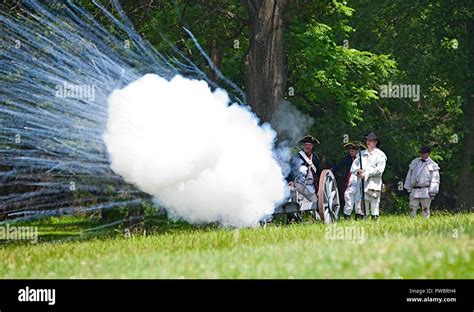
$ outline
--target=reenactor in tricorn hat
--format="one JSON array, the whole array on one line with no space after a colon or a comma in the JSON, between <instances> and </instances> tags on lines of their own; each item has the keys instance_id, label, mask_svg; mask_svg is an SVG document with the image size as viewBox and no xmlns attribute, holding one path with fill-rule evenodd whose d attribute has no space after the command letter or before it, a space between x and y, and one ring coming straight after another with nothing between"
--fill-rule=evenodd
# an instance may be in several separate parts
<instances>
[{"instance_id":1,"label":"reenactor in tricorn hat","mask_svg":"<svg viewBox=\"0 0 474 312\"><path fill-rule=\"evenodd\" d=\"M356 218L359 218L362 214L360 203L360 200L356 201L357 186L358 186L357 180L357 176L350 171L353 162L356 158L358 153L359 148L362 146L361 142L355 141L344 144L344 147L348 150L348 154L335 165L329 169L334 173L335 173L344 168L348 168L345 175L346 179L343 193L344 195L344 212L343 210L344 219L348 220L355 205Z\"/></svg>"},{"instance_id":2,"label":"reenactor in tricorn hat","mask_svg":"<svg viewBox=\"0 0 474 312\"><path fill-rule=\"evenodd\" d=\"M419 150L420 156L416 158L410 163L404 186L410 194L410 215L415 217L417 209L421 205L424 216L428 218L430 215L430 205L432 200L439 191L440 177L439 172L440 168L437 163L433 161L430 157L431 148L428 146L424 146Z\"/></svg>"},{"instance_id":3,"label":"reenactor in tricorn hat","mask_svg":"<svg viewBox=\"0 0 474 312\"><path fill-rule=\"evenodd\" d=\"M311 201L316 201L316 195L318 188L319 177L321 172L321 165L318 156L313 152L314 144L319 143L317 139L309 135L304 137L297 141L302 144L302 147L298 154L293 157L292 161L292 171L288 179L290 187L293 187L301 193Z\"/></svg>"}]
</instances>

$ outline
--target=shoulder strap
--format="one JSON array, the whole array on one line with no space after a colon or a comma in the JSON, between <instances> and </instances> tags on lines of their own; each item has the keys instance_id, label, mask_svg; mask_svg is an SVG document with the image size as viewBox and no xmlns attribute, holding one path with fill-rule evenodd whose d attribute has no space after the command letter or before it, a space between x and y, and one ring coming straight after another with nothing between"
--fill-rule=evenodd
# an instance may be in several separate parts
<instances>
[{"instance_id":1,"label":"shoulder strap","mask_svg":"<svg viewBox=\"0 0 474 312\"><path fill-rule=\"evenodd\" d=\"M302 151L300 151L299 154L303 159L311 168L315 173L317 173L317 169L313 163L312 160L309 159L306 154Z\"/></svg>"}]
</instances>

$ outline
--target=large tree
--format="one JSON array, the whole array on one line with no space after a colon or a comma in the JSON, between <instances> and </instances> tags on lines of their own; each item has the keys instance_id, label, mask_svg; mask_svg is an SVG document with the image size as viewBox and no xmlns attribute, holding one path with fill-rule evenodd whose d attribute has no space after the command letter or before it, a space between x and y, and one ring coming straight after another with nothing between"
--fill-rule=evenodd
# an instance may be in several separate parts
<instances>
[{"instance_id":1,"label":"large tree","mask_svg":"<svg viewBox=\"0 0 474 312\"><path fill-rule=\"evenodd\" d=\"M246 0L249 16L249 49L246 61L246 86L247 102L258 116L264 121L269 121L272 115L280 101L284 100L285 88L287 76L286 71L284 47L285 16L285 12L289 4L289 0L276 0L272 1L260 0Z\"/></svg>"}]
</instances>

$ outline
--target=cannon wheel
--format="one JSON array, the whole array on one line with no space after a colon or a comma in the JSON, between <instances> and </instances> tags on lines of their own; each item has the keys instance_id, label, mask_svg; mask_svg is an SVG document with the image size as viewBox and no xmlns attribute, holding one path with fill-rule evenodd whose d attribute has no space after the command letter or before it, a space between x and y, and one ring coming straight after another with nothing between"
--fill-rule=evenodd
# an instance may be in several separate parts
<instances>
[{"instance_id":1,"label":"cannon wheel","mask_svg":"<svg viewBox=\"0 0 474 312\"><path fill-rule=\"evenodd\" d=\"M336 180L331 170L326 169L321 172L319 181L318 194L318 212L322 221L325 223L332 223L337 221L338 216L340 207L340 203L337 185Z\"/></svg>"}]
</instances>

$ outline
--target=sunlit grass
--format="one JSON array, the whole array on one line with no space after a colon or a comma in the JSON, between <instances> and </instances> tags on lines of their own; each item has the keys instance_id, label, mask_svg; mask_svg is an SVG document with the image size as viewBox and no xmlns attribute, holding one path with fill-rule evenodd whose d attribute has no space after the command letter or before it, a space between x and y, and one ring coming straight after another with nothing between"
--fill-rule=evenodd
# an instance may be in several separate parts
<instances>
[{"instance_id":1,"label":"sunlit grass","mask_svg":"<svg viewBox=\"0 0 474 312\"><path fill-rule=\"evenodd\" d=\"M474 214L438 214L429 219L418 218L412 219L406 216L384 216L376 222L368 221L339 222L335 227L314 223L234 230L209 226L200 228L162 220L147 230L134 230L129 239L118 230L104 229L100 235L77 235L85 224L91 226L95 221L73 218L36 223L45 239L36 244L19 243L7 244L0 247L0 277L7 278L233 278L474 278L474 250L472 220ZM357 237L337 236L347 229L357 232ZM62 234L56 239L53 233L57 230ZM73 239L68 241L69 234Z\"/></svg>"}]
</instances>

